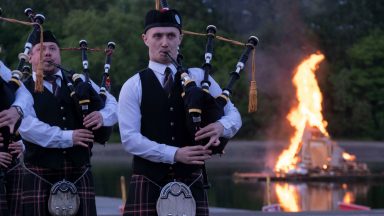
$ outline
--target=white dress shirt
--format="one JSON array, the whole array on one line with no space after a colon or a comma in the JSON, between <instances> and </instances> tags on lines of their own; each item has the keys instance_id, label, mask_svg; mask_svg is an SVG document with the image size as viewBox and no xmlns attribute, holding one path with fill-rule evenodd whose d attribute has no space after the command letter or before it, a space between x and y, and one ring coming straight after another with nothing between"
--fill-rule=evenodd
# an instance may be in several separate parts
<instances>
[{"instance_id":1,"label":"white dress shirt","mask_svg":"<svg viewBox=\"0 0 384 216\"><path fill-rule=\"evenodd\" d=\"M141 81L138 72L124 83L119 96L118 109L119 126L122 145L123 145L124 149L130 153L154 162L160 162L172 164L175 163L174 158L176 151L179 148L163 143L158 143L149 139L141 134L141 111L140 107L142 96ZM233 137L241 127L242 123L240 115L236 107L229 101L227 105L224 108L225 115L218 121L224 126L224 131L223 136L227 138ZM165 75L164 71L166 67L170 67L172 70L172 76L175 77L176 69L172 64L168 65L165 65L150 61L148 66L154 73L162 85ZM194 80L199 87L204 77L204 71L199 68L189 68L189 76ZM218 84L214 81L212 77L208 77L211 83L210 90L211 95L215 97L219 96L222 92L222 91Z\"/></svg>"},{"instance_id":2,"label":"white dress shirt","mask_svg":"<svg viewBox=\"0 0 384 216\"><path fill-rule=\"evenodd\" d=\"M52 148L66 148L73 147L73 140L72 138L73 130L63 130L57 126L51 126L48 124L39 120L36 115L34 108L32 106L30 113L32 113L23 120L19 129L20 135L25 139L31 142L39 145L43 147ZM103 126L111 126L117 123L117 102L115 98L111 94L107 93L106 101L105 106L100 112L103 118ZM52 84L44 80L43 83L44 87L52 93ZM93 87L98 93L100 88L93 82L91 81ZM62 72L58 71L55 75L56 75L62 78ZM57 85L61 87L61 83L60 79L56 79ZM36 75L34 71L32 75L34 80L36 80Z\"/></svg>"},{"instance_id":3,"label":"white dress shirt","mask_svg":"<svg viewBox=\"0 0 384 216\"><path fill-rule=\"evenodd\" d=\"M32 96L28 90L27 90L23 84L17 89L15 97L15 100L12 105L15 106L19 106L23 110L24 116L25 117L29 115L29 111L30 109L33 105L34 104ZM0 75L4 81L8 82L12 77L11 71L4 65L2 61L0 61Z\"/></svg>"}]
</instances>

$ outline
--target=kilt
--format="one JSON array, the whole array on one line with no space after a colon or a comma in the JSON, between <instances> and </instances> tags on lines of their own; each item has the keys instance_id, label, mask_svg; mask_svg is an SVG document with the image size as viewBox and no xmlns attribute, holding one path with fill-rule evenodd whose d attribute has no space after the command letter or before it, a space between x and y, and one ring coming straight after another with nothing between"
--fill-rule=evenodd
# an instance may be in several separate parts
<instances>
[{"instance_id":1,"label":"kilt","mask_svg":"<svg viewBox=\"0 0 384 216\"><path fill-rule=\"evenodd\" d=\"M6 193L6 197L8 204L10 215L22 215L22 211L21 213L22 207L21 203L22 188L23 172L24 170L20 162L18 162L12 167L8 170L6 175L5 178Z\"/></svg>"},{"instance_id":2,"label":"kilt","mask_svg":"<svg viewBox=\"0 0 384 216\"><path fill-rule=\"evenodd\" d=\"M6 197L5 183L4 182L3 176L0 176L0 215L3 216L8 216L9 214L7 202Z\"/></svg>"},{"instance_id":3,"label":"kilt","mask_svg":"<svg viewBox=\"0 0 384 216\"><path fill-rule=\"evenodd\" d=\"M62 169L55 169L45 168L29 164L25 164L27 168L51 183L49 184L36 176L27 171L24 172L22 199L23 211L23 216L49 216L48 205L48 201L52 184L53 184L64 179L73 183L83 174L87 167L74 167L66 161ZM77 216L96 216L96 209L93 177L90 170L75 184L80 198L80 205Z\"/></svg>"},{"instance_id":4,"label":"kilt","mask_svg":"<svg viewBox=\"0 0 384 216\"><path fill-rule=\"evenodd\" d=\"M174 180L175 178L168 176L164 179L159 182L154 183L143 175L139 175L133 174L131 178L130 183L128 189L128 194L127 199L124 210L124 216L157 216L156 207L157 200L159 197L161 190L161 188L155 184L157 184L163 187L168 183ZM209 214L207 194L203 186L203 179L201 178L190 187L194 198L196 202L196 216L208 216ZM201 173L193 173L190 177L186 178L176 178L177 181L185 183L186 185L190 185Z\"/></svg>"}]
</instances>

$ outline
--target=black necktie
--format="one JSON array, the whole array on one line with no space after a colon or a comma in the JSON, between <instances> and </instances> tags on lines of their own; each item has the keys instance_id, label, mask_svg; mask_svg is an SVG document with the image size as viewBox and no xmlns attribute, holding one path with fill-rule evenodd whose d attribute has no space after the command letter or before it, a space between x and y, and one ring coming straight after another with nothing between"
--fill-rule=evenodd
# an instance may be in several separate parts
<instances>
[{"instance_id":1,"label":"black necktie","mask_svg":"<svg viewBox=\"0 0 384 216\"><path fill-rule=\"evenodd\" d=\"M172 71L168 66L165 70L165 76L163 84L163 87L166 93L169 95L171 91L173 83Z\"/></svg>"},{"instance_id":2,"label":"black necktie","mask_svg":"<svg viewBox=\"0 0 384 216\"><path fill-rule=\"evenodd\" d=\"M51 84L52 86L52 95L53 93L56 97L58 95L58 91L59 89L56 81L58 77L59 78L61 78L57 75L47 75L49 76L45 76L44 79L45 80Z\"/></svg>"}]
</instances>

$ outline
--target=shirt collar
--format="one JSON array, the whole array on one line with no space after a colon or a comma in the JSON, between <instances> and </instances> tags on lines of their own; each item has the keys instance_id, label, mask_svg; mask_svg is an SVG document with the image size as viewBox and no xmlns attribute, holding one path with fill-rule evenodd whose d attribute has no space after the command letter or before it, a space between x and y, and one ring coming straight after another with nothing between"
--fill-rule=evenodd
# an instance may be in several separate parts
<instances>
[{"instance_id":1,"label":"shirt collar","mask_svg":"<svg viewBox=\"0 0 384 216\"><path fill-rule=\"evenodd\" d=\"M167 66L168 67L172 70L173 75L174 74L176 73L176 69L174 65L173 64L169 64L167 65L155 62L150 60L148 65L148 69L149 68L155 72L157 73L164 74L164 72Z\"/></svg>"}]
</instances>

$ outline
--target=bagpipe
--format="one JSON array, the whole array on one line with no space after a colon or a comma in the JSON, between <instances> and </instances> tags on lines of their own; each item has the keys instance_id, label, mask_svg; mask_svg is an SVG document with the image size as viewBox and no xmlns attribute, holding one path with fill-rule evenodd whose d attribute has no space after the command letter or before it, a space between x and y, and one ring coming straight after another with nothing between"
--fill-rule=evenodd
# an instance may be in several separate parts
<instances>
[{"instance_id":1,"label":"bagpipe","mask_svg":"<svg viewBox=\"0 0 384 216\"><path fill-rule=\"evenodd\" d=\"M183 56L179 53L176 60L168 53L167 54L173 64L175 65L177 72L181 74L181 83L183 87L183 92L182 94L186 116L187 126L190 134L194 137L194 135L199 129L217 121L224 115L224 108L227 104L232 91L233 86L236 80L240 79L240 73L244 68L249 56L250 52L255 49L259 41L257 37L253 36L250 36L247 43L243 44L239 42L216 36L217 28L213 25L208 25L206 29L207 42L206 43L204 58L204 62L202 66L204 73L204 79L200 82L201 87L198 87L196 83L189 75L187 69L183 68L182 63ZM209 93L210 83L209 79L212 69L211 61L213 57L213 44L214 38L216 38L239 45L245 45L245 48L237 62L235 71L230 73L230 79L227 85L223 90L221 95L215 98ZM217 146L210 146L209 149L211 149L213 154L224 154L224 149L228 142L228 138L221 137L219 138L220 144ZM169 6L166 0L162 0L160 1L156 1L156 8L160 10L168 10ZM206 145L209 141L209 137L200 141L195 141L194 145ZM256 91L255 81L253 81L251 87L252 93ZM196 33L190 32L183 30L183 33L188 33L194 35L203 35Z\"/></svg>"},{"instance_id":2,"label":"bagpipe","mask_svg":"<svg viewBox=\"0 0 384 216\"><path fill-rule=\"evenodd\" d=\"M246 46L237 63L236 70L230 73L230 80L227 85L223 90L221 95L215 98L209 92L210 82L209 77L212 67L210 62L211 62L213 54L213 38L215 37L216 27L210 24L207 28L207 37L208 35L205 54L205 61L202 67L204 71L204 78L201 82L201 88L197 86L196 82L189 76L188 71L182 67L181 62L182 57L179 55L177 60L173 59L168 53L168 56L176 67L178 72L181 74L181 80L183 88L183 92L182 95L187 116L187 125L191 134L195 134L199 129L219 120L224 114L224 108L227 104L232 91L233 86L236 80L240 79L240 72L244 67L249 57L250 52L258 45L258 38L254 36L249 37L248 41L245 46ZM223 154L225 147L229 140L220 136L220 144L217 146L211 146L212 154ZM209 138L205 139L195 143L197 145L204 145L209 142Z\"/></svg>"},{"instance_id":3,"label":"bagpipe","mask_svg":"<svg viewBox=\"0 0 384 216\"><path fill-rule=\"evenodd\" d=\"M88 64L87 50L89 50L88 45L86 40L80 40L79 44L81 52L82 64L83 68L82 75L71 70L66 69L60 65L50 62L49 63L53 65L62 70L64 82L66 83L71 93L70 94L76 105L79 115L82 119L89 114L94 111L98 111L104 108L106 101L107 97L107 93L110 88L110 79L109 72L111 65L111 58L114 50L116 46L114 42L108 42L107 47L105 50L106 56L104 67L104 71L100 87L100 91L98 92L93 88L90 80L89 63ZM102 144L106 143L109 139L112 133L112 126L103 126L98 129L93 131L94 137L94 141Z\"/></svg>"},{"instance_id":4,"label":"bagpipe","mask_svg":"<svg viewBox=\"0 0 384 216\"><path fill-rule=\"evenodd\" d=\"M35 14L31 8L27 8L24 12L30 21L31 22L25 22L12 19L8 18L1 17L1 8L0 11L0 20L14 23L18 23L28 25L32 25L34 30L30 33L24 46L24 50L18 55L19 61L16 69L11 72L12 74L10 81L6 82L2 79L0 79L0 102L1 100L0 110L2 111L10 108L15 99L16 92L22 84L23 81L31 74L31 70L29 66L25 65L26 62L28 62L29 58L28 54L32 48L33 41L37 41L40 34L42 32L41 27L45 19L45 17L41 14ZM19 119L12 132L9 126L5 126L0 128L0 132L4 139L3 144L4 144L1 150L2 151L8 152L9 145L12 141L16 141L17 137L16 132L21 123L21 119Z\"/></svg>"}]
</instances>

